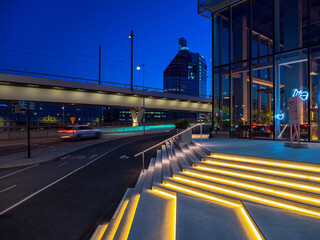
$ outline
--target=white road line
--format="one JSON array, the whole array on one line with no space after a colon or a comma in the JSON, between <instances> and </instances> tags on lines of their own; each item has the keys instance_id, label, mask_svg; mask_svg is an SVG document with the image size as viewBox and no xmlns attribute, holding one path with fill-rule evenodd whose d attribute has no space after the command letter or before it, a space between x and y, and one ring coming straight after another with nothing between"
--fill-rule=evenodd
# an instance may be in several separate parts
<instances>
[{"instance_id":1,"label":"white road line","mask_svg":"<svg viewBox=\"0 0 320 240\"><path fill-rule=\"evenodd\" d=\"M0 178L1 179L3 179L10 176L15 174L26 170L34 167L40 165L38 164L31 166L28 167L17 171L6 175L1 177Z\"/></svg>"},{"instance_id":2,"label":"white road line","mask_svg":"<svg viewBox=\"0 0 320 240\"><path fill-rule=\"evenodd\" d=\"M94 155L89 158L90 159L91 159L99 155Z\"/></svg>"},{"instance_id":3,"label":"white road line","mask_svg":"<svg viewBox=\"0 0 320 240\"><path fill-rule=\"evenodd\" d=\"M71 175L86 167L87 166L96 161L102 157L115 150L121 147L122 146L130 144L140 140L136 140L131 142L122 144L114 148L99 156L93 160L78 168L69 173L55 181L48 185L44 187L37 191L25 198L13 205L6 209L1 212L0 211L0 216L6 213L14 208L18 206L29 199L41 192L45 190L59 182Z\"/></svg>"},{"instance_id":4,"label":"white road line","mask_svg":"<svg viewBox=\"0 0 320 240\"><path fill-rule=\"evenodd\" d=\"M65 163L59 165L58 167L61 167L68 163L69 162L65 162Z\"/></svg>"},{"instance_id":5,"label":"white road line","mask_svg":"<svg viewBox=\"0 0 320 240\"><path fill-rule=\"evenodd\" d=\"M2 193L17 186L18 185L14 185L12 186L0 191L0 193Z\"/></svg>"},{"instance_id":6,"label":"white road line","mask_svg":"<svg viewBox=\"0 0 320 240\"><path fill-rule=\"evenodd\" d=\"M70 157L72 155L70 155L66 156L59 159L64 160Z\"/></svg>"}]
</instances>

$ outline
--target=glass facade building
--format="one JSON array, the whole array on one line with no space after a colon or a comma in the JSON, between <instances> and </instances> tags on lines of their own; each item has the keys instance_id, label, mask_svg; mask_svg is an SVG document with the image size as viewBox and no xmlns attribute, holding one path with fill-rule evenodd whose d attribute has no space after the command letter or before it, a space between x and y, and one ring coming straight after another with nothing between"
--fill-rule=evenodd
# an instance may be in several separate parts
<instances>
[{"instance_id":1,"label":"glass facade building","mask_svg":"<svg viewBox=\"0 0 320 240\"><path fill-rule=\"evenodd\" d=\"M247 0L243 1L231 0L198 0L198 13L212 20L213 90L213 127L219 130L228 130L231 137L271 139L289 139L288 99L297 95L301 100L298 106L300 110L300 124L301 141L320 141L320 113L319 109L320 101L320 0Z\"/></svg>"}]
</instances>

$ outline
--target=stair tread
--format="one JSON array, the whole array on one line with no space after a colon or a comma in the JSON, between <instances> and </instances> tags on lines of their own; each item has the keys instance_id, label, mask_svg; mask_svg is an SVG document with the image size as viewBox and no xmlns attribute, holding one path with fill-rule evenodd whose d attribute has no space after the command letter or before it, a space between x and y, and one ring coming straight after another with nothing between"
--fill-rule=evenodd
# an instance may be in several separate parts
<instances>
[{"instance_id":1,"label":"stair tread","mask_svg":"<svg viewBox=\"0 0 320 240\"><path fill-rule=\"evenodd\" d=\"M197 146L196 146L191 143L187 144L186 145L188 149L189 149L197 155L199 159L200 158L201 160L201 158L208 157L209 155L203 151Z\"/></svg>"},{"instance_id":2,"label":"stair tread","mask_svg":"<svg viewBox=\"0 0 320 240\"><path fill-rule=\"evenodd\" d=\"M161 154L161 150L157 150L156 158L155 163L154 172L153 185L157 184L162 182L162 169Z\"/></svg>"},{"instance_id":3,"label":"stair tread","mask_svg":"<svg viewBox=\"0 0 320 240\"><path fill-rule=\"evenodd\" d=\"M247 239L247 236L239 220L235 209L214 203L210 201L186 195L182 194L177 194L177 239L181 240L186 239Z\"/></svg>"},{"instance_id":4,"label":"stair tread","mask_svg":"<svg viewBox=\"0 0 320 240\"><path fill-rule=\"evenodd\" d=\"M146 170L143 172L141 172L138 180L134 189L133 190L129 200L129 202L123 216L116 233L114 239L117 240L126 239L128 235L133 221L137 206L139 202L140 197L147 171Z\"/></svg>"},{"instance_id":5,"label":"stair tread","mask_svg":"<svg viewBox=\"0 0 320 240\"><path fill-rule=\"evenodd\" d=\"M181 147L181 150L189 160L190 162L195 163L200 162L200 159L195 156L187 147Z\"/></svg>"},{"instance_id":6,"label":"stair tread","mask_svg":"<svg viewBox=\"0 0 320 240\"><path fill-rule=\"evenodd\" d=\"M289 188L260 182L247 180L239 178L227 176L222 174L210 173L206 173L205 175L213 179L207 179L209 178L198 176L204 173L195 169L190 169L182 173L178 175L195 177L201 179L206 180L210 182L215 182L236 187L240 189L250 189L251 191L260 192L270 195L281 196L289 198L294 198L297 198L297 196L301 196L300 201L308 203L311 198L314 205L320 205L320 193L318 194ZM291 195L292 197L290 197L287 195ZM191 174L195 173L196 175ZM271 191L267 191L267 189ZM314 201L319 201L317 202Z\"/></svg>"},{"instance_id":7,"label":"stair tread","mask_svg":"<svg viewBox=\"0 0 320 240\"><path fill-rule=\"evenodd\" d=\"M270 166L263 166L259 164L249 163L242 162L229 160L214 158L203 158L202 162L210 164L208 165L213 165L229 167L237 169L237 168L242 169L248 169L251 171L261 172L265 172L272 175L280 174L284 174L288 176L292 175L296 175L296 176L292 178L304 179L310 181L316 181L314 182L320 181L320 174L318 173L308 171L298 170L287 168L282 168Z\"/></svg>"},{"instance_id":8,"label":"stair tread","mask_svg":"<svg viewBox=\"0 0 320 240\"><path fill-rule=\"evenodd\" d=\"M149 166L147 170L147 174L144 182L143 188L146 189L151 189L152 185L154 172L155 158L152 158L150 161L150 162Z\"/></svg>"},{"instance_id":9,"label":"stair tread","mask_svg":"<svg viewBox=\"0 0 320 240\"><path fill-rule=\"evenodd\" d=\"M179 186L181 188L187 188L206 193L211 193L233 199L252 201L252 202L259 201L260 204L269 205L271 201L273 202L277 202L283 205L294 207L296 209L289 209L295 211L299 211L298 208L305 210L303 211L308 211L315 216L320 216L320 207L312 206L314 205L309 205L298 202L280 198L266 195L259 193L255 193L247 190L243 190L239 191L239 190L233 187L225 187L228 192L222 192L218 190L206 188L202 186L193 185L189 183L181 182L175 179L165 180L165 184L173 185L172 184ZM263 198L268 200L263 202L256 198ZM242 196L235 193L236 192L241 192ZM253 198L249 197L249 194L253 196ZM174 190L170 186L169 189ZM233 192L228 191L230 190Z\"/></svg>"},{"instance_id":10,"label":"stair tread","mask_svg":"<svg viewBox=\"0 0 320 240\"><path fill-rule=\"evenodd\" d=\"M170 164L170 162L168 156L167 150L165 145L162 145L162 169L163 177L162 177L163 179L167 177L171 177L172 175Z\"/></svg>"},{"instance_id":11,"label":"stair tread","mask_svg":"<svg viewBox=\"0 0 320 240\"><path fill-rule=\"evenodd\" d=\"M137 210L128 239L132 240L149 239L170 239L170 232L168 229L171 227L167 224L171 223L167 220L170 216L170 209L174 204L172 199L164 197L154 193L150 190L143 190L137 209Z\"/></svg>"},{"instance_id":12,"label":"stair tread","mask_svg":"<svg viewBox=\"0 0 320 240\"><path fill-rule=\"evenodd\" d=\"M173 148L175 155L176 159L177 159L179 164L182 169L187 168L189 168L191 166L187 160L186 160L184 156L180 150L177 146L174 146Z\"/></svg>"},{"instance_id":13,"label":"stair tread","mask_svg":"<svg viewBox=\"0 0 320 240\"><path fill-rule=\"evenodd\" d=\"M170 156L171 152L168 157L169 157L170 164L172 169L172 172L180 172L181 170L181 169L178 163L176 157L175 159L174 154L173 152L173 157ZM167 141L166 146L167 144L167 149L170 149L170 145Z\"/></svg>"},{"instance_id":14,"label":"stair tread","mask_svg":"<svg viewBox=\"0 0 320 240\"><path fill-rule=\"evenodd\" d=\"M319 239L320 233L320 219L318 218L311 217L272 207L254 203L245 201L243 203L249 213L259 227L259 228L263 233L266 239L282 239L286 240L297 239Z\"/></svg>"},{"instance_id":15,"label":"stair tread","mask_svg":"<svg viewBox=\"0 0 320 240\"><path fill-rule=\"evenodd\" d=\"M278 176L268 174L264 173L259 173L247 170L239 169L228 167L216 166L204 163L196 163L194 168L201 171L210 172L215 172L223 174L235 176L240 178L249 179L254 179L255 181L262 182L269 181L267 182L275 183L279 185L284 185L289 188L299 189L303 186L308 186L303 191L314 192L320 192L320 184L316 182L308 181L290 177ZM202 166L208 169L201 169Z\"/></svg>"}]
</instances>

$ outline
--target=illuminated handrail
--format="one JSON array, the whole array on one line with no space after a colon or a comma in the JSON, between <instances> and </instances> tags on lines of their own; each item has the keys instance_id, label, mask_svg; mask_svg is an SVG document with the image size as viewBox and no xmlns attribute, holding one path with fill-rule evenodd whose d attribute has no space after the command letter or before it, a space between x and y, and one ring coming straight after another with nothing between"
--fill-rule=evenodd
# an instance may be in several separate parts
<instances>
[{"instance_id":1,"label":"illuminated handrail","mask_svg":"<svg viewBox=\"0 0 320 240\"><path fill-rule=\"evenodd\" d=\"M165 140L145 150L133 156L136 157L140 155L143 154L148 151L168 141L172 140L183 133L187 132L187 131L192 129L198 126L201 126L205 123L201 123L197 124L188 128L185 130Z\"/></svg>"}]
</instances>

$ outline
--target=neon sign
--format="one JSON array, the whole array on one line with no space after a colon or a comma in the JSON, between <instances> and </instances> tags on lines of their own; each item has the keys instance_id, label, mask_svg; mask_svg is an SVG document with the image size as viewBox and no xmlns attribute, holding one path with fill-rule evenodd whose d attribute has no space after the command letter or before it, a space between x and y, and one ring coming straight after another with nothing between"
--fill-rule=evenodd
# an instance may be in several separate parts
<instances>
[{"instance_id":1,"label":"neon sign","mask_svg":"<svg viewBox=\"0 0 320 240\"><path fill-rule=\"evenodd\" d=\"M304 91L300 90L300 92L298 89L294 89L293 92L292 97L298 96L302 101L304 101L308 100L309 96L309 95L308 91Z\"/></svg>"},{"instance_id":2,"label":"neon sign","mask_svg":"<svg viewBox=\"0 0 320 240\"><path fill-rule=\"evenodd\" d=\"M284 119L285 118L285 114L281 112L279 114L275 115L275 118L280 120L280 121Z\"/></svg>"}]
</instances>

